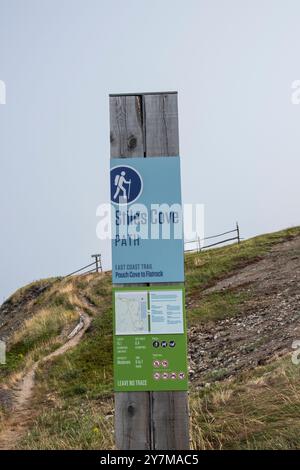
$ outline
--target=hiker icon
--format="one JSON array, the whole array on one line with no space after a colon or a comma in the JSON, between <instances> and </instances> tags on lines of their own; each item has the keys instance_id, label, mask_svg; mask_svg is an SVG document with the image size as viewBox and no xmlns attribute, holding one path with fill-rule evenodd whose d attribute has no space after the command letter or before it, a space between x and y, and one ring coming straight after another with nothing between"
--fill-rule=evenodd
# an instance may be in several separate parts
<instances>
[{"instance_id":1,"label":"hiker icon","mask_svg":"<svg viewBox=\"0 0 300 470\"><path fill-rule=\"evenodd\" d=\"M115 204L129 204L137 200L141 193L143 185L141 177L137 170L132 167L125 165L122 165L111 168L110 172L111 176L111 201Z\"/></svg>"},{"instance_id":2,"label":"hiker icon","mask_svg":"<svg viewBox=\"0 0 300 470\"><path fill-rule=\"evenodd\" d=\"M128 199L130 198L130 192L131 180L127 181L125 178L126 172L122 170L120 176L118 173L115 177L115 179L114 183L117 188L113 198L115 201L116 199L122 190L122 197L127 200ZM124 188L124 184L127 184L128 186L128 198L127 195L127 189Z\"/></svg>"}]
</instances>

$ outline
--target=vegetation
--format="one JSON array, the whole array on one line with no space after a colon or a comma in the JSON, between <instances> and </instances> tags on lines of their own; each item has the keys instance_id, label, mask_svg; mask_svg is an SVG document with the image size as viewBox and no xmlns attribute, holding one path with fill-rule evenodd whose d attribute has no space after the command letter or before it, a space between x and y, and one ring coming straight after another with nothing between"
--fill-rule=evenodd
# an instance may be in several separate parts
<instances>
[{"instance_id":1,"label":"vegetation","mask_svg":"<svg viewBox=\"0 0 300 470\"><path fill-rule=\"evenodd\" d=\"M228 245L228 246L197 253L193 253L186 255L186 281L187 295L192 296L200 290L202 290L212 285L218 280L223 278L236 271L246 265L254 262L262 258L275 244L280 243L299 234L300 228L296 227L285 230L255 237L237 244Z\"/></svg>"},{"instance_id":2,"label":"vegetation","mask_svg":"<svg viewBox=\"0 0 300 470\"><path fill-rule=\"evenodd\" d=\"M196 307L188 310L188 316L190 325L194 323L220 320L238 314L240 305L248 298L249 294L242 292L236 292L228 290L224 292L216 292L205 295L201 300L200 304Z\"/></svg>"},{"instance_id":3,"label":"vegetation","mask_svg":"<svg viewBox=\"0 0 300 470\"><path fill-rule=\"evenodd\" d=\"M237 379L220 382L207 389L192 393L190 405L192 428L192 443L194 449L299 449L300 435L300 370L292 364L289 357L264 367L258 367L253 371L242 374Z\"/></svg>"},{"instance_id":4,"label":"vegetation","mask_svg":"<svg viewBox=\"0 0 300 470\"><path fill-rule=\"evenodd\" d=\"M37 298L35 315L26 320L21 330L15 332L10 349L7 366L1 370L0 380L8 381L11 376L45 353L61 344L78 316L78 311L83 310L93 317L93 322L80 343L75 349L40 366L37 372L36 389L33 409L39 409L27 434L18 445L19 448L52 449L111 449L113 444L112 340L111 277L108 273L101 275L76 276L55 282ZM300 375L297 367L290 367L290 360L280 360L271 365L240 375L236 379L218 382L203 390L191 390L191 422L193 447L198 449L243 448L294 448L299 442ZM242 243L186 256L186 273L187 301L192 303L187 313L190 323L212 321L238 314L238 306L247 299L245 293L230 291L206 294L193 308L193 298L199 298L201 291L240 268L263 257L273 246L299 234L300 228L293 228L284 231L253 238ZM217 380L223 380L223 372L219 370Z\"/></svg>"},{"instance_id":5,"label":"vegetation","mask_svg":"<svg viewBox=\"0 0 300 470\"><path fill-rule=\"evenodd\" d=\"M296 227L277 232L261 235L242 242L215 249L208 250L203 252L187 254L185 258L185 266L187 299L191 301L192 306L188 308L187 312L189 324L192 325L198 322L210 321L214 321L226 318L235 315L239 312L239 305L247 300L250 294L243 291L237 291L229 289L223 292L209 293L202 297L201 294L204 290L212 286L218 281L233 274L243 267L259 260L270 251L275 244L281 243L295 236L300 233L300 228ZM197 300L195 308L193 305L193 299Z\"/></svg>"},{"instance_id":6,"label":"vegetation","mask_svg":"<svg viewBox=\"0 0 300 470\"><path fill-rule=\"evenodd\" d=\"M26 311L26 306L22 306L24 319L21 329L16 330L9 342L9 351L7 355L7 364L0 367L0 383L4 381L7 383L7 376L14 372L14 377L34 362L59 346L66 340L66 334L70 329L78 320L79 316L78 309L83 307L78 299L74 290L75 286L71 283L66 284L54 282L50 282L50 287L38 297L36 303L30 303ZM18 303L22 296L26 294L33 286L40 288L46 281L39 281L26 288L20 289L10 300L13 305Z\"/></svg>"}]
</instances>

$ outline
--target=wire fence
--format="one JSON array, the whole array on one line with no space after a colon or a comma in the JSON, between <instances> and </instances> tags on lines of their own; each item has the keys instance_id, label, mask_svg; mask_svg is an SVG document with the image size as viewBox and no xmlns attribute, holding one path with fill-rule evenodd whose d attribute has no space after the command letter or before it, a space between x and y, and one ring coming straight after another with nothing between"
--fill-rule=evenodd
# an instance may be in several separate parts
<instances>
[{"instance_id":1,"label":"wire fence","mask_svg":"<svg viewBox=\"0 0 300 470\"><path fill-rule=\"evenodd\" d=\"M202 250L232 241L237 241L237 243L240 243L241 239L240 235L240 231L238 223L236 221L236 228L232 230L229 230L219 234L206 237L202 238L198 237L196 239L192 240L185 241L184 246L185 252L201 252ZM216 241L216 242L205 244L205 241L219 238L220 237L235 233L236 235L231 237ZM190 245L193 244L193 247L191 248L187 245Z\"/></svg>"},{"instance_id":2,"label":"wire fence","mask_svg":"<svg viewBox=\"0 0 300 470\"><path fill-rule=\"evenodd\" d=\"M232 230L226 231L219 234L202 238L198 237L193 240L189 240L184 242L184 252L201 252L202 250L232 241L237 241L239 244L241 240L240 231L238 223L236 223L236 228ZM99 272L103 272L101 258L101 254L97 255L91 255L96 259L87 265L72 272L63 277L63 279L67 278L75 274L82 275ZM235 236L227 238L205 245L205 241L215 239L235 233ZM191 244L195 245L191 248L189 248L189 245L193 245Z\"/></svg>"},{"instance_id":3,"label":"wire fence","mask_svg":"<svg viewBox=\"0 0 300 470\"><path fill-rule=\"evenodd\" d=\"M68 274L62 278L64 279L76 274L82 275L91 274L89 273L103 272L101 259L101 255L92 255L95 259L93 262ZM85 270L91 267L91 266L95 266L87 271L86 271ZM85 272L81 272L84 271L85 271Z\"/></svg>"}]
</instances>

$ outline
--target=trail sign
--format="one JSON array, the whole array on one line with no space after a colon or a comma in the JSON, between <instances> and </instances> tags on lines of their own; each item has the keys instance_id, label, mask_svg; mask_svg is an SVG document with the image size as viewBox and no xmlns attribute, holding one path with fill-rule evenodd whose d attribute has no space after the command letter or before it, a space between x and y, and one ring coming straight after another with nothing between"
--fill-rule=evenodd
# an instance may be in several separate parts
<instances>
[{"instance_id":1,"label":"trail sign","mask_svg":"<svg viewBox=\"0 0 300 470\"><path fill-rule=\"evenodd\" d=\"M136 201L142 192L143 186L143 181L141 176L137 170L131 166L125 165L122 158L121 164L115 166L115 161L112 168L110 172L111 176L111 201L116 204L130 204Z\"/></svg>"},{"instance_id":2,"label":"trail sign","mask_svg":"<svg viewBox=\"0 0 300 470\"><path fill-rule=\"evenodd\" d=\"M184 306L184 288L177 286L165 286L161 287L138 287L114 289L114 367L115 391L152 391L187 390L187 351L186 330Z\"/></svg>"},{"instance_id":3,"label":"trail sign","mask_svg":"<svg viewBox=\"0 0 300 470\"><path fill-rule=\"evenodd\" d=\"M183 238L180 173L177 92L110 95L110 130L112 233L112 258L114 322L115 432L116 446L118 450L176 449L189 449L189 428L187 382L187 356L183 282L184 276Z\"/></svg>"},{"instance_id":4,"label":"trail sign","mask_svg":"<svg viewBox=\"0 0 300 470\"><path fill-rule=\"evenodd\" d=\"M111 183L112 223L112 263L113 283L118 284L157 282L184 282L183 235L180 176L180 157L167 158L159 157L154 159L136 158L130 158L130 164L124 163L124 159L111 159L110 179Z\"/></svg>"}]
</instances>

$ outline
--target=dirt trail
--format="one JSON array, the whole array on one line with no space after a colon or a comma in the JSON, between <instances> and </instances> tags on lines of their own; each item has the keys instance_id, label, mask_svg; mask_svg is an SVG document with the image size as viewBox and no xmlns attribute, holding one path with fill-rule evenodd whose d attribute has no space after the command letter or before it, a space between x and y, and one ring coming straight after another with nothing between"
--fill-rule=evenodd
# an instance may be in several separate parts
<instances>
[{"instance_id":1,"label":"dirt trail","mask_svg":"<svg viewBox=\"0 0 300 470\"><path fill-rule=\"evenodd\" d=\"M243 370L252 368L266 363L274 358L292 351L292 342L300 337L300 236L277 245L261 260L242 269L237 273L218 282L214 286L199 293L198 298L193 298L187 306L191 308L201 305L201 300L211 293L234 292L245 293L245 299L239 306L238 315L214 322L210 322L190 328L189 335L191 378L195 384L201 387L216 380L220 380L238 373Z\"/></svg>"},{"instance_id":2,"label":"dirt trail","mask_svg":"<svg viewBox=\"0 0 300 470\"><path fill-rule=\"evenodd\" d=\"M22 379L17 385L14 395L12 414L4 424L4 428L2 432L0 432L0 450L7 450L14 449L16 443L26 430L29 423L34 413L31 407L30 400L33 394L35 377L35 372L40 365L54 358L63 354L77 345L80 341L85 332L90 325L91 321L90 317L84 313L82 314L83 324L83 328L78 333L59 348L50 354L35 363L26 373Z\"/></svg>"}]
</instances>

